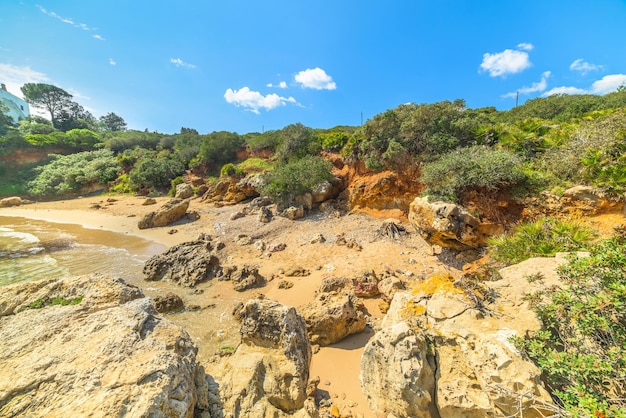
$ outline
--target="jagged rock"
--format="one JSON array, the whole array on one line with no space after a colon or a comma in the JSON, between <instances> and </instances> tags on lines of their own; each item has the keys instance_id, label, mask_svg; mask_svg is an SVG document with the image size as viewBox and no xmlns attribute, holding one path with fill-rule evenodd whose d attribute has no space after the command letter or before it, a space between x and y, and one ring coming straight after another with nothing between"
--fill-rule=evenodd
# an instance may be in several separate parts
<instances>
[{"instance_id":1,"label":"jagged rock","mask_svg":"<svg viewBox=\"0 0 626 418\"><path fill-rule=\"evenodd\" d=\"M321 233L316 235L310 240L310 244L322 243L326 242L326 239Z\"/></svg>"},{"instance_id":2,"label":"jagged rock","mask_svg":"<svg viewBox=\"0 0 626 418\"><path fill-rule=\"evenodd\" d=\"M212 374L218 383L224 411L229 411L232 417L285 417L289 414L294 417L303 417L307 416L303 408L307 395L306 391L312 354L306 331L305 322L295 309L267 299L253 299L239 306L234 313L236 318L241 321L241 343L232 355L226 358Z\"/></svg>"},{"instance_id":3,"label":"jagged rock","mask_svg":"<svg viewBox=\"0 0 626 418\"><path fill-rule=\"evenodd\" d=\"M186 213L186 216L189 221L194 221L199 220L201 216L199 212L197 211L190 211Z\"/></svg>"},{"instance_id":4,"label":"jagged rock","mask_svg":"<svg viewBox=\"0 0 626 418\"><path fill-rule=\"evenodd\" d=\"M246 198L255 197L259 196L263 188L266 184L266 182L263 175L259 174L254 174L245 177L236 184L237 188L243 192L246 196Z\"/></svg>"},{"instance_id":5,"label":"jagged rock","mask_svg":"<svg viewBox=\"0 0 626 418\"><path fill-rule=\"evenodd\" d=\"M406 290L406 285L403 280L394 275L389 275L385 277L377 283L377 289L383 300L391 302L396 292Z\"/></svg>"},{"instance_id":6,"label":"jagged rock","mask_svg":"<svg viewBox=\"0 0 626 418\"><path fill-rule=\"evenodd\" d=\"M4 207L19 206L23 203L21 197L20 197L14 196L16 197L10 197L4 198L0 200L0 207Z\"/></svg>"},{"instance_id":7,"label":"jagged rock","mask_svg":"<svg viewBox=\"0 0 626 418\"><path fill-rule=\"evenodd\" d=\"M439 202L429 202L427 198L414 198L410 206L409 213L409 221L428 243L450 249L463 250L486 245L487 232L494 232L493 225L482 226L480 220L475 217L459 206L451 203Z\"/></svg>"},{"instance_id":8,"label":"jagged rock","mask_svg":"<svg viewBox=\"0 0 626 418\"><path fill-rule=\"evenodd\" d=\"M563 192L563 198L568 199L574 203L581 203L589 207L586 211L591 214L595 214L609 211L610 210L622 210L624 207L624 198L618 199L610 199L598 189L594 187L578 185L568 189Z\"/></svg>"},{"instance_id":9,"label":"jagged rock","mask_svg":"<svg viewBox=\"0 0 626 418\"><path fill-rule=\"evenodd\" d=\"M337 178L334 178L330 181L325 181L316 185L313 189L311 193L312 203L320 203L337 197L341 191L341 180Z\"/></svg>"},{"instance_id":10,"label":"jagged rock","mask_svg":"<svg viewBox=\"0 0 626 418\"><path fill-rule=\"evenodd\" d=\"M288 277L302 277L307 276L311 274L310 271L300 266L293 266L286 268L284 271L284 275Z\"/></svg>"},{"instance_id":11,"label":"jagged rock","mask_svg":"<svg viewBox=\"0 0 626 418\"><path fill-rule=\"evenodd\" d=\"M269 197L265 196L260 196L255 198L243 207L242 210L245 215L248 215L256 213L262 207L270 206L273 202Z\"/></svg>"},{"instance_id":12,"label":"jagged rock","mask_svg":"<svg viewBox=\"0 0 626 418\"><path fill-rule=\"evenodd\" d=\"M304 208L301 206L291 206L281 211L280 216L287 218L291 220L295 220L303 218L305 215Z\"/></svg>"},{"instance_id":13,"label":"jagged rock","mask_svg":"<svg viewBox=\"0 0 626 418\"><path fill-rule=\"evenodd\" d=\"M323 279L319 289L318 290L319 293L338 292L350 287L350 280L346 278L333 277L324 279Z\"/></svg>"},{"instance_id":14,"label":"jagged rock","mask_svg":"<svg viewBox=\"0 0 626 418\"><path fill-rule=\"evenodd\" d=\"M265 251L266 247L266 245L264 241L260 240L256 241L255 241L253 245L259 251Z\"/></svg>"},{"instance_id":15,"label":"jagged rock","mask_svg":"<svg viewBox=\"0 0 626 418\"><path fill-rule=\"evenodd\" d=\"M236 237L235 236L235 241L238 245L243 246L249 245L253 243L253 239L249 236L244 234L241 234Z\"/></svg>"},{"instance_id":16,"label":"jagged rock","mask_svg":"<svg viewBox=\"0 0 626 418\"><path fill-rule=\"evenodd\" d=\"M193 188L189 185L185 183L181 183L176 186L174 199L185 199L189 198L193 196Z\"/></svg>"},{"instance_id":17,"label":"jagged rock","mask_svg":"<svg viewBox=\"0 0 626 418\"><path fill-rule=\"evenodd\" d=\"M166 226L180 219L185 215L189 205L189 200L183 200L173 199L166 203L160 208L157 211L146 214L138 223L138 228L143 229Z\"/></svg>"},{"instance_id":18,"label":"jagged rock","mask_svg":"<svg viewBox=\"0 0 626 418\"><path fill-rule=\"evenodd\" d=\"M272 211L267 207L262 207L260 208L259 209L258 218L257 218L259 222L265 223L269 223L272 220L273 216Z\"/></svg>"},{"instance_id":19,"label":"jagged rock","mask_svg":"<svg viewBox=\"0 0 626 418\"><path fill-rule=\"evenodd\" d=\"M258 272L258 267L248 265L244 265L239 268L235 268L229 275L233 284L233 288L237 291L243 291L249 289L263 286L267 280Z\"/></svg>"},{"instance_id":20,"label":"jagged rock","mask_svg":"<svg viewBox=\"0 0 626 418\"><path fill-rule=\"evenodd\" d=\"M366 309L362 302L351 292L346 292L338 293L333 292L329 293L319 293L315 300L306 304L299 309L306 321L309 338L312 344L318 344L321 346L326 346L337 342L349 335L363 331L367 322Z\"/></svg>"},{"instance_id":21,"label":"jagged rock","mask_svg":"<svg viewBox=\"0 0 626 418\"><path fill-rule=\"evenodd\" d=\"M183 286L190 287L194 287L199 283L215 277L220 267L219 259L213 253L215 248L210 240L199 239L198 240L182 243L172 247L164 253L152 257L145 262L143 270L145 280L149 281L153 281L165 279Z\"/></svg>"},{"instance_id":22,"label":"jagged rock","mask_svg":"<svg viewBox=\"0 0 626 418\"><path fill-rule=\"evenodd\" d=\"M156 199L152 198L147 198L143 201L142 205L145 206L153 205L157 203Z\"/></svg>"},{"instance_id":23,"label":"jagged rock","mask_svg":"<svg viewBox=\"0 0 626 418\"><path fill-rule=\"evenodd\" d=\"M278 288L281 289L289 289L293 287L294 285L294 283L290 281L286 280L281 280L278 285Z\"/></svg>"},{"instance_id":24,"label":"jagged rock","mask_svg":"<svg viewBox=\"0 0 626 418\"><path fill-rule=\"evenodd\" d=\"M196 362L197 350L187 332L165 319L157 317L151 299L145 298L138 288L128 285L122 279L112 279L98 274L57 280L45 280L3 287L0 291L0 349L2 361L0 376L0 416L54 416L59 417L82 416L166 416L189 417L201 414L211 408L196 383L205 379L204 371ZM46 305L37 309L22 309L38 301L59 298L71 300L82 296L82 301L73 305Z\"/></svg>"},{"instance_id":25,"label":"jagged rock","mask_svg":"<svg viewBox=\"0 0 626 418\"><path fill-rule=\"evenodd\" d=\"M182 299L177 295L169 291L165 296L155 296L154 301L155 309L160 313L176 312L182 310L184 307L184 303Z\"/></svg>"},{"instance_id":26,"label":"jagged rock","mask_svg":"<svg viewBox=\"0 0 626 418\"><path fill-rule=\"evenodd\" d=\"M380 293L378 286L378 279L374 271L369 270L365 272L360 276L353 279L352 282L354 287L354 291L357 297L373 297L379 295Z\"/></svg>"},{"instance_id":27,"label":"jagged rock","mask_svg":"<svg viewBox=\"0 0 626 418\"><path fill-rule=\"evenodd\" d=\"M286 248L286 244L281 242L279 243L274 243L270 244L267 248L269 252L277 252L284 251Z\"/></svg>"},{"instance_id":28,"label":"jagged rock","mask_svg":"<svg viewBox=\"0 0 626 418\"><path fill-rule=\"evenodd\" d=\"M434 369L428 361L428 349L426 340L423 334L410 328L406 322L401 322L379 332L369 341L364 350L361 360L360 383L369 405L373 412L385 416L427 418L438 415L434 414L434 392L435 386Z\"/></svg>"},{"instance_id":29,"label":"jagged rock","mask_svg":"<svg viewBox=\"0 0 626 418\"><path fill-rule=\"evenodd\" d=\"M294 201L295 205L300 206L306 211L310 211L313 207L313 198L311 194L312 193L306 193L302 195L300 195L295 197Z\"/></svg>"}]
</instances>

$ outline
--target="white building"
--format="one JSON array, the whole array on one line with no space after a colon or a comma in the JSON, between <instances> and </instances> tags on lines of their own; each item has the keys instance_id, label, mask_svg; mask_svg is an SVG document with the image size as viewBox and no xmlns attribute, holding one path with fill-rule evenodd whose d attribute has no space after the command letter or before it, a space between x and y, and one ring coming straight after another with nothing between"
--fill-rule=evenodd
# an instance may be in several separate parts
<instances>
[{"instance_id":1,"label":"white building","mask_svg":"<svg viewBox=\"0 0 626 418\"><path fill-rule=\"evenodd\" d=\"M0 102L8 108L8 115L12 117L15 123L22 119L27 118L30 114L29 107L28 103L16 96L8 92L5 84L0 84Z\"/></svg>"}]
</instances>

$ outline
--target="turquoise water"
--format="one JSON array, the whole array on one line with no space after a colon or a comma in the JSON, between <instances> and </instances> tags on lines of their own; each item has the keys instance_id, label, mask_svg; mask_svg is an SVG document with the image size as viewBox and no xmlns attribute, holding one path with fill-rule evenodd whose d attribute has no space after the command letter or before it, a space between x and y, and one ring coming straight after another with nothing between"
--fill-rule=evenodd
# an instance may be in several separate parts
<instances>
[{"instance_id":1,"label":"turquoise water","mask_svg":"<svg viewBox=\"0 0 626 418\"><path fill-rule=\"evenodd\" d=\"M78 225L54 223L18 217L0 216L0 286L16 283L51 278L58 278L98 272L115 277L121 277L131 282L142 279L143 264L150 256L164 252L165 246L137 237L108 231L87 229Z\"/></svg>"}]
</instances>

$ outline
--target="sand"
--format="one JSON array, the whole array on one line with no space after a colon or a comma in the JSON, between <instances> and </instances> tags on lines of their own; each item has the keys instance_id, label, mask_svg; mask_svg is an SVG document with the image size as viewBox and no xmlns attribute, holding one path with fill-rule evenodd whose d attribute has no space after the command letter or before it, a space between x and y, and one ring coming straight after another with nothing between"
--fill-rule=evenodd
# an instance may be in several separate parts
<instances>
[{"instance_id":1,"label":"sand","mask_svg":"<svg viewBox=\"0 0 626 418\"><path fill-rule=\"evenodd\" d=\"M142 230L137 228L137 222L145 214L154 210L169 199L157 198L157 205L143 206L145 198L130 196L97 196L58 201L36 203L0 209L0 216L17 216L60 223L79 224L86 228L103 229L137 236L160 243L168 247L196 238L201 231L226 242L223 263L229 265L256 264L261 272L269 281L266 287L241 293L236 292L225 282L202 284L205 293L200 295L170 284L145 283L142 287L149 296L169 291L179 294L188 303L212 307L210 312L167 315L170 319L184 327L199 345L199 359L210 373L209 359L219 346L235 344L238 338L237 325L230 317L231 308L240 300L246 300L260 293L281 303L297 307L312 300L322 280L328 277L356 277L368 270L380 271L391 270L404 274L418 276L449 268L432 255L429 247L417 234L411 234L399 241L393 241L376 233L383 220L363 214L331 215L314 213L301 220L293 221L279 217L266 224L260 223L254 215L231 221L230 214L241 209L241 205L219 208L198 199L192 199L189 210L200 212L200 220L180 222L167 227ZM320 376L320 390L327 392L342 412L372 416L360 387L358 378L360 357L367 342L374 333L370 328L363 333L349 337L332 346L322 348L312 357L311 376ZM286 250L268 255L250 246L240 246L234 243L236 235L246 234L267 244L285 243ZM379 324L384 314L378 309L379 299L364 299L373 325ZM285 277L281 272L292 265L308 269L311 274L305 277ZM359 250L336 244L338 234L357 241L362 246ZM280 289L277 284L282 280L289 280L295 285L290 289ZM324 243L311 243L312 239L320 234L326 239ZM411 230L406 221L396 220Z\"/></svg>"}]
</instances>

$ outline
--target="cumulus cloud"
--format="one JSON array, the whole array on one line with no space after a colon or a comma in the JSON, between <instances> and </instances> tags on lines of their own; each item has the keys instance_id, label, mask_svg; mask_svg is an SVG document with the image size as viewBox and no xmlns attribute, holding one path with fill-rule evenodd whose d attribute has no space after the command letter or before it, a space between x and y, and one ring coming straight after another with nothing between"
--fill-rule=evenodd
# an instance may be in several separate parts
<instances>
[{"instance_id":1,"label":"cumulus cloud","mask_svg":"<svg viewBox=\"0 0 626 418\"><path fill-rule=\"evenodd\" d=\"M274 93L263 96L260 92L252 91L247 87L244 87L238 90L227 89L224 96L227 102L244 108L257 114L259 114L260 109L270 110L280 106L284 106L288 103L297 103L293 97L283 97Z\"/></svg>"},{"instance_id":2,"label":"cumulus cloud","mask_svg":"<svg viewBox=\"0 0 626 418\"><path fill-rule=\"evenodd\" d=\"M548 96L556 94L597 94L602 95L616 91L621 86L626 86L626 74L614 74L603 76L600 80L596 80L588 89L584 89L571 86L563 86L557 87L545 92L542 96Z\"/></svg>"},{"instance_id":3,"label":"cumulus cloud","mask_svg":"<svg viewBox=\"0 0 626 418\"><path fill-rule=\"evenodd\" d=\"M7 90L18 97L22 97L20 87L27 83L47 83L50 81L48 76L46 74L33 70L27 66L21 67L8 64L0 63L0 80L7 86Z\"/></svg>"},{"instance_id":4,"label":"cumulus cloud","mask_svg":"<svg viewBox=\"0 0 626 418\"><path fill-rule=\"evenodd\" d=\"M191 69L196 68L196 65L188 63L179 58L170 58L170 60L169 62L174 64L178 67L181 67Z\"/></svg>"},{"instance_id":5,"label":"cumulus cloud","mask_svg":"<svg viewBox=\"0 0 626 418\"><path fill-rule=\"evenodd\" d=\"M310 88L318 90L336 90L336 83L332 79L323 69L317 67L313 69L307 69L299 72L294 76L295 81L305 88Z\"/></svg>"},{"instance_id":6,"label":"cumulus cloud","mask_svg":"<svg viewBox=\"0 0 626 418\"><path fill-rule=\"evenodd\" d=\"M569 68L573 71L579 71L583 75L584 75L592 71L597 71L603 69L602 65L593 64L586 62L581 58L579 58L572 62Z\"/></svg>"},{"instance_id":7,"label":"cumulus cloud","mask_svg":"<svg viewBox=\"0 0 626 418\"><path fill-rule=\"evenodd\" d=\"M96 29L91 27L84 23L76 23L73 19L69 18L63 17L52 11L49 11L43 7L39 5L37 6L41 12L62 22L78 28L82 29L86 31L91 31Z\"/></svg>"},{"instance_id":8,"label":"cumulus cloud","mask_svg":"<svg viewBox=\"0 0 626 418\"><path fill-rule=\"evenodd\" d=\"M529 58L528 51L534 47L530 44L520 43L517 48L522 50L505 49L504 51L496 53L487 53L483 54L483 59L480 67L481 71L487 71L491 77L503 76L510 74L518 73L528 68L532 65Z\"/></svg>"},{"instance_id":9,"label":"cumulus cloud","mask_svg":"<svg viewBox=\"0 0 626 418\"><path fill-rule=\"evenodd\" d=\"M115 66L117 64L115 60L111 58L109 58L109 64L113 66Z\"/></svg>"},{"instance_id":10,"label":"cumulus cloud","mask_svg":"<svg viewBox=\"0 0 626 418\"><path fill-rule=\"evenodd\" d=\"M532 93L544 91L547 87L547 83L549 76L550 78L551 73L550 71L546 71L542 73L540 81L532 83L530 86L526 86L519 89L517 91L508 93L501 97L507 98L511 98L516 97L517 93L525 95Z\"/></svg>"},{"instance_id":11,"label":"cumulus cloud","mask_svg":"<svg viewBox=\"0 0 626 418\"><path fill-rule=\"evenodd\" d=\"M287 87L287 83L284 81L282 81L277 84L275 84L269 83L265 86L271 88L275 88L286 89Z\"/></svg>"}]
</instances>

